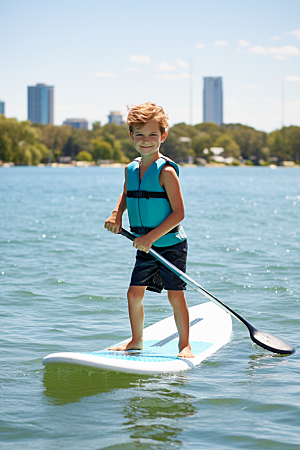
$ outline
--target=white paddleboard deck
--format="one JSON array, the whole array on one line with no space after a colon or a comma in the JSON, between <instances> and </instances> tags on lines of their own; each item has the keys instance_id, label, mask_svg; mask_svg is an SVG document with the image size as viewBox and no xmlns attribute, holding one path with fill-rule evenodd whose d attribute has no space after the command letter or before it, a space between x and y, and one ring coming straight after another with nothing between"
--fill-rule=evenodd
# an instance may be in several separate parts
<instances>
[{"instance_id":1,"label":"white paddleboard deck","mask_svg":"<svg viewBox=\"0 0 300 450\"><path fill-rule=\"evenodd\" d=\"M189 369L195 367L229 341L232 333L232 323L231 316L212 302L208 302L189 308L190 324L190 337L191 349L196 358L178 358L178 333L173 316L165 319L144 329L144 350L116 351L105 350L83 353L68 352L60 353L54 353L47 356L42 361L45 366L49 364L67 364L78 365L119 372L145 374L150 375L154 374L175 372ZM127 339L116 345L123 344L131 339Z\"/></svg>"}]
</instances>

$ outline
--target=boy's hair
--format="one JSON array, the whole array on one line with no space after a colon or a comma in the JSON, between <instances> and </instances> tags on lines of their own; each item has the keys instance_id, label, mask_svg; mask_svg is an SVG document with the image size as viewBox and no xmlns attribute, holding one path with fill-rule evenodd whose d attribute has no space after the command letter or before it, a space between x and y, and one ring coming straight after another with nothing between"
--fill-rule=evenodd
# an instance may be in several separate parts
<instances>
[{"instance_id":1,"label":"boy's hair","mask_svg":"<svg viewBox=\"0 0 300 450\"><path fill-rule=\"evenodd\" d=\"M146 123L152 120L156 120L159 124L161 134L164 134L166 130L169 126L168 119L168 115L166 114L161 106L159 106L152 102L147 102L140 105L134 105L131 103L127 105L127 116L126 123L128 124L130 133L133 133L135 127L138 129L142 128Z\"/></svg>"}]
</instances>

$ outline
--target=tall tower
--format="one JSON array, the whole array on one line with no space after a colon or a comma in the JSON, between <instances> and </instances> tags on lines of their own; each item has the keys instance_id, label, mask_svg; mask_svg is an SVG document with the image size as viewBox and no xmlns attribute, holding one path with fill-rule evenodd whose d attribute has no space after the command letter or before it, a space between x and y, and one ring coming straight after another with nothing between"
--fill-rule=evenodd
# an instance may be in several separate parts
<instances>
[{"instance_id":1,"label":"tall tower","mask_svg":"<svg viewBox=\"0 0 300 450\"><path fill-rule=\"evenodd\" d=\"M53 102L54 86L48 86L45 84L38 84L35 86L28 86L28 118L32 123L49 124L53 124Z\"/></svg>"},{"instance_id":2,"label":"tall tower","mask_svg":"<svg viewBox=\"0 0 300 450\"><path fill-rule=\"evenodd\" d=\"M203 122L214 122L218 125L221 126L223 122L223 98L222 81L222 77L204 77L203 103Z\"/></svg>"}]
</instances>

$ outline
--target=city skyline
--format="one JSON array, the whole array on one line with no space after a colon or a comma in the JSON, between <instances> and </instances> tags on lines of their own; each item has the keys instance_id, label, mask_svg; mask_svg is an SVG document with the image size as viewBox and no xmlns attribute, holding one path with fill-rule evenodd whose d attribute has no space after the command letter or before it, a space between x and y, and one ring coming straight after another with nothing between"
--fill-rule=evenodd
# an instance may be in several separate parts
<instances>
[{"instance_id":1,"label":"city skyline","mask_svg":"<svg viewBox=\"0 0 300 450\"><path fill-rule=\"evenodd\" d=\"M184 5L176 0L153 1L151 5L152 17L148 6L129 0L126 4L119 2L115 5L99 0L88 0L84 5L78 0L55 0L40 3L34 0L25 3L20 0L2 0L0 10L3 20L0 35L6 44L2 50L2 68L0 76L0 98L5 98L6 116L23 120L27 119L26 87L40 80L55 87L55 124L60 126L67 117L84 117L91 123L98 121L106 124L108 111L120 111L124 118L128 101L137 104L151 100L163 106L170 116L170 125L181 122L189 123L192 116L194 125L203 121L202 95L204 77L222 76L224 96L224 123L241 123L268 132L285 125L300 125L300 33L299 26L300 2L295 0L253 1L250 6L234 0L225 3L217 0L213 5L201 0L191 0ZM49 34L44 33L44 29L55 30ZM193 90L190 102L190 85Z\"/></svg>"}]
</instances>

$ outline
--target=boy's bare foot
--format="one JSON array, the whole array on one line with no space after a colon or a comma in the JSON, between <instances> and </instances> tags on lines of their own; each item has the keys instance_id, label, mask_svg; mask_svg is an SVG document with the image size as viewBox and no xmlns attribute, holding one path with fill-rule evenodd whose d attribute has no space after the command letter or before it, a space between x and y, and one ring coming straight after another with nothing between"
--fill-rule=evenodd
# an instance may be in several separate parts
<instances>
[{"instance_id":1,"label":"boy's bare foot","mask_svg":"<svg viewBox=\"0 0 300 450\"><path fill-rule=\"evenodd\" d=\"M136 350L142 350L143 348L143 341L141 340L137 342L130 341L126 343L119 346L115 347L108 348L108 350L117 351Z\"/></svg>"},{"instance_id":2,"label":"boy's bare foot","mask_svg":"<svg viewBox=\"0 0 300 450\"><path fill-rule=\"evenodd\" d=\"M195 357L191 351L190 346L186 346L188 347L183 348L177 356L179 357L188 358L193 358Z\"/></svg>"}]
</instances>

